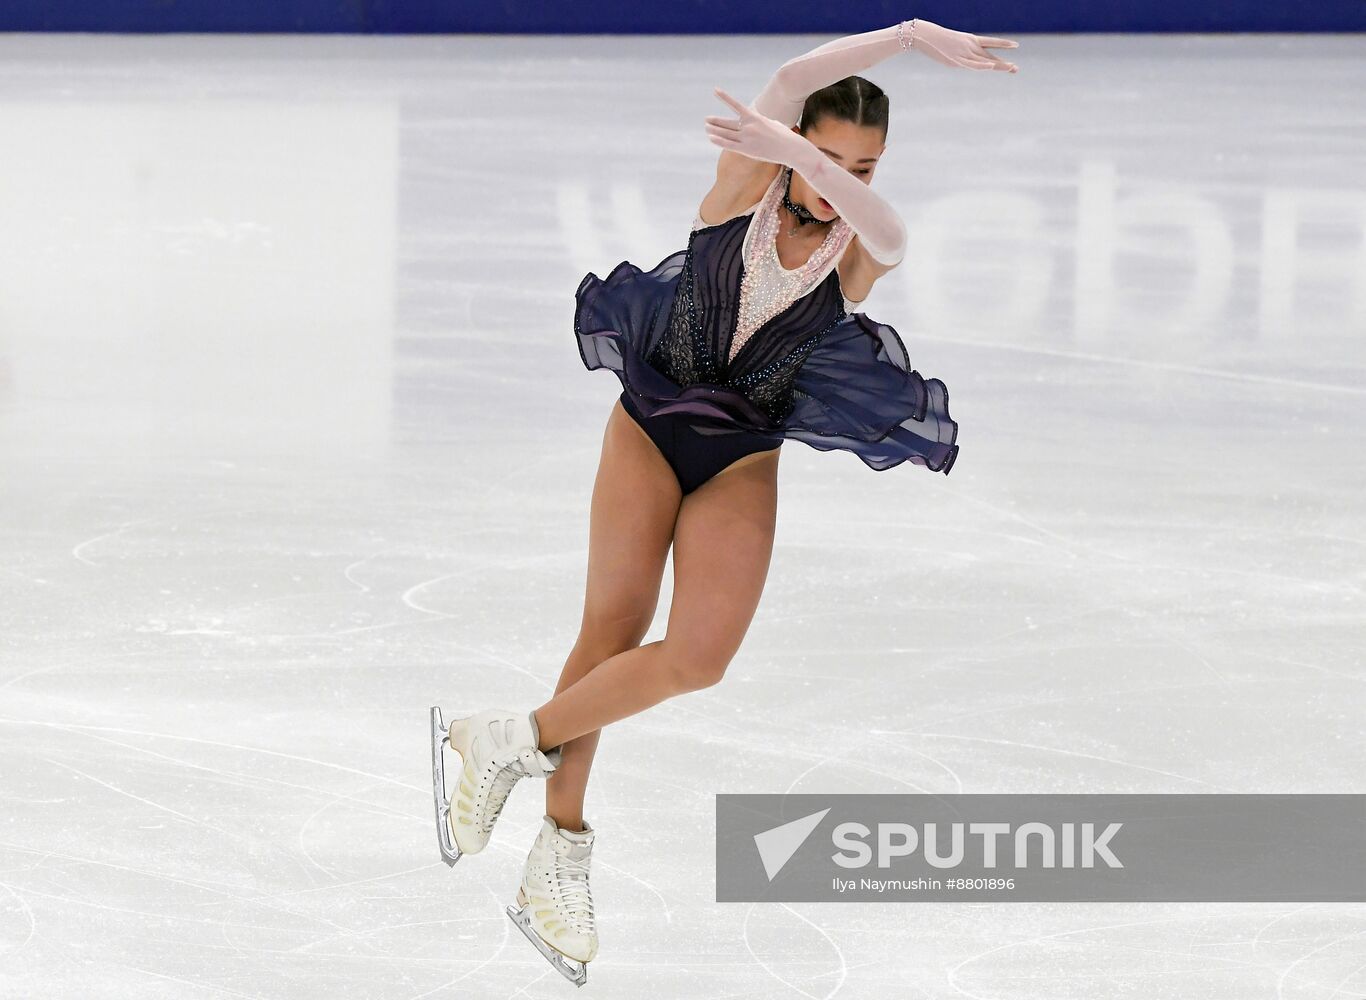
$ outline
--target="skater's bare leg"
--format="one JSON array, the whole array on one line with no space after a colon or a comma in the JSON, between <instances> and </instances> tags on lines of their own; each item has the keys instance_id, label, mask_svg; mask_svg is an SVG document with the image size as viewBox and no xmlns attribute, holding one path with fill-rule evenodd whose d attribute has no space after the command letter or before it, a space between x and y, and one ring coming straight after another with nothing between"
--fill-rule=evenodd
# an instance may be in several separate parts
<instances>
[{"instance_id":1,"label":"skater's bare leg","mask_svg":"<svg viewBox=\"0 0 1366 1000\"><path fill-rule=\"evenodd\" d=\"M564 666L556 688L557 696L613 655L639 645L654 616L681 496L676 477L652 441L624 410L619 401L614 404L605 429L600 460L591 501L588 566L583 616L578 638ZM546 811L560 827L573 831L582 830L584 797L590 768L601 734L595 729L563 742L561 764L546 782Z\"/></svg>"},{"instance_id":2,"label":"skater's bare leg","mask_svg":"<svg viewBox=\"0 0 1366 1000\"><path fill-rule=\"evenodd\" d=\"M674 531L674 594L664 639L616 653L561 689L547 703L535 709L542 750L600 730L602 726L637 713L672 696L706 687L719 681L741 643L759 603L770 562L776 522L778 454L773 452L756 459L749 455L682 499Z\"/></svg>"}]
</instances>

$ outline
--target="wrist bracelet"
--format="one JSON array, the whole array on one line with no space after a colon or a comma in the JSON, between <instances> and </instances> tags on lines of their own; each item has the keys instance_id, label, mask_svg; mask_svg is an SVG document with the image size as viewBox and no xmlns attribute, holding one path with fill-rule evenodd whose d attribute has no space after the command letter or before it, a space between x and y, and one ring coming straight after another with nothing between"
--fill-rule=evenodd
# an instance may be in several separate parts
<instances>
[{"instance_id":1,"label":"wrist bracelet","mask_svg":"<svg viewBox=\"0 0 1366 1000\"><path fill-rule=\"evenodd\" d=\"M903 50L908 50L914 46L915 38L916 19L899 22L897 29L897 36ZM906 33L906 26L910 25L909 35Z\"/></svg>"}]
</instances>

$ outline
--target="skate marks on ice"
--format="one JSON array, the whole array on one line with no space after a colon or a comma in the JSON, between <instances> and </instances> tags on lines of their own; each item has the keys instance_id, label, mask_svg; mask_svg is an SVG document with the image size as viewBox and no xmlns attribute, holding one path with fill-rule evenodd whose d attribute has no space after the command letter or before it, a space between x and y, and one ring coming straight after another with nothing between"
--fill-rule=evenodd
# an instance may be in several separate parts
<instances>
[{"instance_id":1,"label":"skate marks on ice","mask_svg":"<svg viewBox=\"0 0 1366 1000\"><path fill-rule=\"evenodd\" d=\"M526 702L549 691L579 619L585 520L600 432L615 393L583 371L567 336L567 295L585 271L675 248L693 213L656 142L604 149L581 109L611 99L627 126L685 135L692 97L656 84L776 66L794 53L784 37L696 38L646 61L650 38L585 39L570 58L550 39L329 39L327 60L262 58L261 39L0 37L11 189L22 192L0 236L10 264L0 378L0 605L17 613L0 675L0 961L23 995L240 995L300 1000L565 994L565 987L503 915L525 853L521 825L452 871L432 855L428 760L415 719L440 698ZM1360 914L1336 907L716 907L710 896L709 802L717 791L1348 789L1360 786L1360 739L1342 711L1360 700L1362 378L1357 215L1363 98L1355 38L1038 36L1041 72L1008 91L919 73L917 100L971 117L986 101L1011 127L986 159L979 135L940 129L920 151L893 143L877 183L905 209L925 251L879 282L868 311L897 323L920 371L945 377L974 440L949 481L870 471L848 456L795 451L785 460L783 522L763 606L726 682L610 731L589 792L615 864L598 863L605 950L592 986L602 997L974 997L998 1000L1089 1000L1120 989L1153 1000L1333 1000L1362 995ZM523 123L521 153L456 170L453 150L505 151L509 118ZM451 110L450 94L505 84L496 116ZM248 390L274 371L288 392L263 403ZM70 274L121 276L64 297ZM844 739L830 716L864 720L868 732ZM382 444L382 458L356 458L357 438ZM273 434L261 415L303 417Z\"/></svg>"}]
</instances>

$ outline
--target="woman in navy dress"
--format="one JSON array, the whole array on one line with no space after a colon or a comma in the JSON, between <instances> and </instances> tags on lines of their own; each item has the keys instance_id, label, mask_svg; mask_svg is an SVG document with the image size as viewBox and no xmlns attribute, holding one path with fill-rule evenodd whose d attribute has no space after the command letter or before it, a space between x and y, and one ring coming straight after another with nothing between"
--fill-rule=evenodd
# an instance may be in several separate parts
<instances>
[{"instance_id":1,"label":"woman in navy dress","mask_svg":"<svg viewBox=\"0 0 1366 1000\"><path fill-rule=\"evenodd\" d=\"M589 273L577 289L574 330L584 365L613 371L623 387L608 419L592 497L585 606L578 638L551 699L531 712L494 709L454 722L448 742L465 757L473 731L492 734L489 752L473 773L485 782L450 809L450 822L465 854L483 848L511 784L524 775L548 777L545 814L512 917L565 975L581 982L598 945L587 888L587 857L594 830L583 822L584 791L602 727L672 697L720 682L750 625L764 586L774 541L780 446L791 438L822 450L849 450L875 471L907 464L947 475L958 455L957 424L949 415L946 385L913 370L898 332L857 309L876 281L903 260L907 232L897 213L871 186L886 145L890 102L881 89L855 73L901 52L919 51L946 65L1016 72L1016 67L986 51L1017 43L959 32L919 19L835 40L783 64L750 107L717 90L736 117L706 117L705 132L721 150L714 183L701 204L686 246L647 271L623 260L604 279ZM640 645L655 615L667 554L673 546L673 595L664 638ZM548 913L560 905L549 925L533 926L529 901L542 900ZM574 869L554 890L555 857ZM537 863L552 881L536 883Z\"/></svg>"}]
</instances>

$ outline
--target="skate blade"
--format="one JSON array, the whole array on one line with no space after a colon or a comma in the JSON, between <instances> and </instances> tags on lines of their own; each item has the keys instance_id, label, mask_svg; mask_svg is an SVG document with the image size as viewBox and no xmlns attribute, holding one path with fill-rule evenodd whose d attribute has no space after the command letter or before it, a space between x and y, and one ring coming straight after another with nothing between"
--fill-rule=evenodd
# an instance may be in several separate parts
<instances>
[{"instance_id":1,"label":"skate blade","mask_svg":"<svg viewBox=\"0 0 1366 1000\"><path fill-rule=\"evenodd\" d=\"M439 847L442 859L448 866L453 866L463 854L454 840L449 821L450 801L446 791L444 772L443 743L448 743L448 727L443 721L439 707L430 708L432 752L434 807Z\"/></svg>"},{"instance_id":2,"label":"skate blade","mask_svg":"<svg viewBox=\"0 0 1366 1000\"><path fill-rule=\"evenodd\" d=\"M563 976L580 988L587 982L587 964L570 958L552 947L536 934L530 924L530 915L527 909L508 904L505 912L532 944Z\"/></svg>"}]
</instances>

